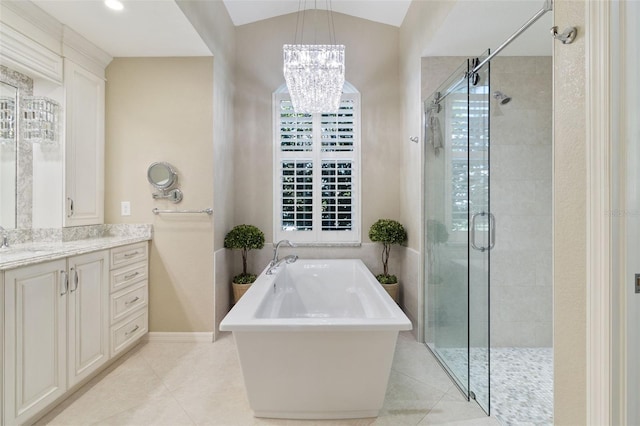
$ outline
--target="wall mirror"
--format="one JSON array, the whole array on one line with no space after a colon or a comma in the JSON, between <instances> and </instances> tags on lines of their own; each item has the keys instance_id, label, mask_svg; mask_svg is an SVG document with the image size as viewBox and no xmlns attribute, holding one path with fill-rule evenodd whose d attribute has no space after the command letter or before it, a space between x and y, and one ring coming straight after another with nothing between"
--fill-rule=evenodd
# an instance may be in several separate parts
<instances>
[{"instance_id":1,"label":"wall mirror","mask_svg":"<svg viewBox=\"0 0 640 426\"><path fill-rule=\"evenodd\" d=\"M168 199L174 203L177 203L181 201L183 197L182 191L177 188L173 188L178 183L178 175L175 169L168 162L155 162L150 165L147 172L147 177L150 184L160 192L153 193L152 195L154 199Z\"/></svg>"},{"instance_id":2,"label":"wall mirror","mask_svg":"<svg viewBox=\"0 0 640 426\"><path fill-rule=\"evenodd\" d=\"M0 201L0 226L6 229L11 229L16 228L16 187L17 165L17 120L18 88L4 82L0 82Z\"/></svg>"},{"instance_id":3,"label":"wall mirror","mask_svg":"<svg viewBox=\"0 0 640 426\"><path fill-rule=\"evenodd\" d=\"M174 169L169 163L163 162L157 162L149 165L147 176L149 181L156 189L163 190L169 190L177 181L177 174Z\"/></svg>"}]
</instances>

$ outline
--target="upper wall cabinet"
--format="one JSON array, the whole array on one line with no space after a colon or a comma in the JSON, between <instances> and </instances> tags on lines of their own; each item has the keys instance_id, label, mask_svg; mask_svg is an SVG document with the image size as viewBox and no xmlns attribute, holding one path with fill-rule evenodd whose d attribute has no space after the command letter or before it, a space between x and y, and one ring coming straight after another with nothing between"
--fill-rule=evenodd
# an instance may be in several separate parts
<instances>
[{"instance_id":1,"label":"upper wall cabinet","mask_svg":"<svg viewBox=\"0 0 640 426\"><path fill-rule=\"evenodd\" d=\"M104 135L105 69L112 59L109 54L51 16L30 1L0 1L0 64L31 79L33 84L33 95L49 97L63 105L60 121L64 128L60 146L40 148L18 150L15 161L23 172L19 183L14 190L19 217L27 217L32 220L22 221L23 226L33 226L37 228L52 228L103 223L104 185Z\"/></svg>"},{"instance_id":2,"label":"upper wall cabinet","mask_svg":"<svg viewBox=\"0 0 640 426\"><path fill-rule=\"evenodd\" d=\"M65 58L64 65L65 108L66 119L65 134L65 190L66 212L64 220L64 226L91 225L104 223L104 122L105 84L104 80Z\"/></svg>"}]
</instances>

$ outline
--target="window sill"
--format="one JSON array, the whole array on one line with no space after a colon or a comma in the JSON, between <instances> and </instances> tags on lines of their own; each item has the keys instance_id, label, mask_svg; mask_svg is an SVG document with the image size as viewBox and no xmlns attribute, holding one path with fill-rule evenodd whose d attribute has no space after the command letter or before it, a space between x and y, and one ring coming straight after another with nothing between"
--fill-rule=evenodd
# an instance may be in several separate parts
<instances>
[{"instance_id":1,"label":"window sill","mask_svg":"<svg viewBox=\"0 0 640 426\"><path fill-rule=\"evenodd\" d=\"M295 247L317 247L321 248L332 247L361 247L363 243L359 242L300 242L290 241L295 244ZM274 245L278 242L274 242L272 244Z\"/></svg>"}]
</instances>

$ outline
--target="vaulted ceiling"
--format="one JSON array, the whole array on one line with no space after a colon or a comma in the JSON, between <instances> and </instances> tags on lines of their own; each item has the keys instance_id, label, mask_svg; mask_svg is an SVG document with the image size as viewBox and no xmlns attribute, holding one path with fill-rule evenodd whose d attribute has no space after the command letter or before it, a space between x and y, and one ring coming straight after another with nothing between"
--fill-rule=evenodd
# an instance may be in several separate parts
<instances>
[{"instance_id":1,"label":"vaulted ceiling","mask_svg":"<svg viewBox=\"0 0 640 426\"><path fill-rule=\"evenodd\" d=\"M106 8L102 0L33 0L33 2L59 21L73 29L114 57L163 56L206 56L212 54L174 0L123 0L124 10L117 12ZM488 48L495 48L542 6L542 0L457 0L453 10L435 33L433 40L423 53L427 56L439 56L476 55ZM301 8L312 8L325 9L328 3L333 11L398 27L401 26L412 0L203 0L208 2L223 1L234 24L241 25L285 14L297 12ZM519 46L528 55L550 55L551 45L549 38L540 34L551 26L551 13L538 24L539 30L530 30L515 43L512 52ZM435 0L413 0L418 1L439 1Z\"/></svg>"}]
</instances>

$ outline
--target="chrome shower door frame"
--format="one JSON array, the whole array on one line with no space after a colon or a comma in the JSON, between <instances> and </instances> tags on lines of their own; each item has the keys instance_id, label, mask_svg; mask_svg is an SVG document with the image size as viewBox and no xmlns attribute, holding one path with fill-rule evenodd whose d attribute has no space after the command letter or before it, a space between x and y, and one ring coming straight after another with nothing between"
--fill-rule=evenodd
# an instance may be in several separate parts
<instances>
[{"instance_id":1,"label":"chrome shower door frame","mask_svg":"<svg viewBox=\"0 0 640 426\"><path fill-rule=\"evenodd\" d=\"M425 246L425 342L467 399L475 399L486 412L490 412L489 357L489 253L495 242L495 221L489 210L489 101L490 97L489 64L474 71L481 59L467 60L424 104L425 134L425 217L426 221Z\"/></svg>"}]
</instances>

